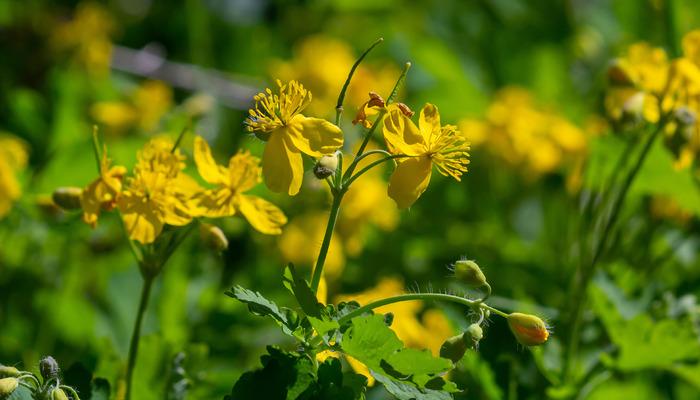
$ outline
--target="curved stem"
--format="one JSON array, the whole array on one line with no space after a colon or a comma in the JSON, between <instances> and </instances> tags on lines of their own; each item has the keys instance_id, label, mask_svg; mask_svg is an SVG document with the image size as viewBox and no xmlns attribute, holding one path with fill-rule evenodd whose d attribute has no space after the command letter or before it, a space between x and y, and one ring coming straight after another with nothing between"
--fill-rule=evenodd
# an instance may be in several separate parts
<instances>
[{"instance_id":1,"label":"curved stem","mask_svg":"<svg viewBox=\"0 0 700 400\"><path fill-rule=\"evenodd\" d=\"M317 292L320 282L326 257L329 249L330 244L340 207L343 195L342 190L337 192L333 193L333 200L327 225L320 251L313 272L311 283L311 288L314 294Z\"/></svg>"},{"instance_id":2,"label":"curved stem","mask_svg":"<svg viewBox=\"0 0 700 400\"><path fill-rule=\"evenodd\" d=\"M337 101L336 110L336 114L335 125L339 124L340 119L343 109L343 104L346 92L350 82L358 66L369 53L370 51L378 45L383 42L384 38L379 38L368 48L364 51L362 55L356 60L351 69L342 88Z\"/></svg>"},{"instance_id":3,"label":"curved stem","mask_svg":"<svg viewBox=\"0 0 700 400\"><path fill-rule=\"evenodd\" d=\"M144 275L144 280L139 305L130 343L127 366L126 377L126 385L125 400L130 400L132 385L132 377L137 357L142 323L145 312L148 304L150 293L154 279L154 276Z\"/></svg>"},{"instance_id":4,"label":"curved stem","mask_svg":"<svg viewBox=\"0 0 700 400\"><path fill-rule=\"evenodd\" d=\"M391 155L375 161L369 164L354 175L347 179L343 186L342 190L346 192L352 182L353 182L357 179L362 175L367 172L372 168L378 165L387 161L401 158L412 157L408 155L402 154L396 155Z\"/></svg>"},{"instance_id":5,"label":"curved stem","mask_svg":"<svg viewBox=\"0 0 700 400\"><path fill-rule=\"evenodd\" d=\"M378 300L367 304L356 309L342 317L337 321L340 326L352 319L376 308L387 305L400 302L421 300L428 301L445 301L460 304L475 309L483 308L505 318L507 314L486 304L479 301L471 300L466 298L448 294L436 293L418 293L416 294L406 294L394 296Z\"/></svg>"}]
</instances>

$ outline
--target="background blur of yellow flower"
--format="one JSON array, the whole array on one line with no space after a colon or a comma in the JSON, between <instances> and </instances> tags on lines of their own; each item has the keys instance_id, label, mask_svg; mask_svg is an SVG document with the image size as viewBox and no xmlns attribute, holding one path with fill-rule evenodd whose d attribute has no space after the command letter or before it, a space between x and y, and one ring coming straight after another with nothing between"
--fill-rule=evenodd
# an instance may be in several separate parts
<instances>
[{"instance_id":1,"label":"background blur of yellow flower","mask_svg":"<svg viewBox=\"0 0 700 400\"><path fill-rule=\"evenodd\" d=\"M27 149L25 143L19 139L9 135L2 134L0 137L0 218L3 218L11 209L12 205L21 195L21 188L16 175L20 171L26 166L28 159Z\"/></svg>"},{"instance_id":2,"label":"background blur of yellow flower","mask_svg":"<svg viewBox=\"0 0 700 400\"><path fill-rule=\"evenodd\" d=\"M474 147L485 146L493 156L528 174L538 175L557 171L564 164L586 154L588 137L581 129L563 117L545 108L537 106L528 91L517 87L507 87L497 93L493 102L489 107L483 120L462 120L459 124L461 130Z\"/></svg>"},{"instance_id":3,"label":"background blur of yellow flower","mask_svg":"<svg viewBox=\"0 0 700 400\"><path fill-rule=\"evenodd\" d=\"M161 119L173 106L173 91L168 85L160 81L147 80L137 87L125 101L104 101L95 103L91 109L91 114L95 121L109 129L119 132L136 126L147 132L152 131L157 128Z\"/></svg>"},{"instance_id":4,"label":"background blur of yellow flower","mask_svg":"<svg viewBox=\"0 0 700 400\"><path fill-rule=\"evenodd\" d=\"M60 51L70 51L77 62L84 66L90 73L99 74L104 74L108 73L111 59L112 45L110 37L114 31L115 26L112 17L103 7L95 3L80 3L73 17L70 21L59 24L52 33L51 38L53 46Z\"/></svg>"},{"instance_id":5,"label":"background blur of yellow flower","mask_svg":"<svg viewBox=\"0 0 700 400\"><path fill-rule=\"evenodd\" d=\"M326 36L318 35L305 38L294 47L292 60L286 61L277 61L272 63L270 70L272 75L278 77L283 81L296 80L301 81L314 94L314 99L308 107L308 113L321 116L334 114L338 95L347 76L358 55L348 44L340 40ZM389 93L392 89L396 79L400 73L399 69L393 65L388 64L369 67L364 63L359 66L347 91L345 109L354 110L362 104L371 90L380 93Z\"/></svg>"}]
</instances>

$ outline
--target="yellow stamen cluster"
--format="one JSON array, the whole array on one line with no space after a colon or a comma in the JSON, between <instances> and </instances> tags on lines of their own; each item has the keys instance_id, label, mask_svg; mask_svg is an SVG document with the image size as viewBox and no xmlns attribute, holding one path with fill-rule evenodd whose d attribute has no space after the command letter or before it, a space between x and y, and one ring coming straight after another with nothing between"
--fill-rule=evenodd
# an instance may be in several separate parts
<instances>
[{"instance_id":1,"label":"yellow stamen cluster","mask_svg":"<svg viewBox=\"0 0 700 400\"><path fill-rule=\"evenodd\" d=\"M463 173L467 172L467 166L470 162L469 157L470 144L466 140L464 136L458 131L456 126L450 125L445 125L437 132L432 132L429 138L427 153L440 173L445 176L451 176L459 182Z\"/></svg>"},{"instance_id":2,"label":"yellow stamen cluster","mask_svg":"<svg viewBox=\"0 0 700 400\"><path fill-rule=\"evenodd\" d=\"M279 87L279 94L275 94L269 89L254 96L255 104L255 108L249 110L249 116L246 122L247 129L251 132L257 131L264 132L269 132L286 125L290 122L293 117L303 111L312 99L312 94L300 83L296 81L291 81L284 84L279 80L276 82Z\"/></svg>"}]
</instances>

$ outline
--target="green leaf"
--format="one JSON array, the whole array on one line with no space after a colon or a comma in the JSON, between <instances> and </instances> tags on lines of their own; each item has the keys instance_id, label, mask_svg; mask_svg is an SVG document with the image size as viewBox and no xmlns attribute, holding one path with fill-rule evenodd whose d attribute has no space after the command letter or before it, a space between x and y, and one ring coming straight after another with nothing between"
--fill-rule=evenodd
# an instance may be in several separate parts
<instances>
[{"instance_id":1,"label":"green leaf","mask_svg":"<svg viewBox=\"0 0 700 400\"><path fill-rule=\"evenodd\" d=\"M315 379L313 362L308 356L293 352L285 352L273 346L268 346L268 355L261 356L262 369L244 373L233 387L230 395L226 396L226 400L248 399L283 399L292 400L303 398L302 394L315 391Z\"/></svg>"},{"instance_id":2,"label":"green leaf","mask_svg":"<svg viewBox=\"0 0 700 400\"><path fill-rule=\"evenodd\" d=\"M318 391L315 398L322 399L347 400L364 399L367 382L367 378L361 375L351 372L343 373L340 360L336 358L330 357L318 367Z\"/></svg>"},{"instance_id":3,"label":"green leaf","mask_svg":"<svg viewBox=\"0 0 700 400\"><path fill-rule=\"evenodd\" d=\"M32 391L29 389L23 386L18 386L13 392L11 395L5 398L7 400L33 400L34 398L32 395Z\"/></svg>"},{"instance_id":4,"label":"green leaf","mask_svg":"<svg viewBox=\"0 0 700 400\"><path fill-rule=\"evenodd\" d=\"M422 389L410 384L411 383L402 382L372 371L371 373L374 378L383 385L385 389L399 400L452 400L453 398L451 394L440 390Z\"/></svg>"},{"instance_id":5,"label":"green leaf","mask_svg":"<svg viewBox=\"0 0 700 400\"><path fill-rule=\"evenodd\" d=\"M640 314L629 320L624 319L615 308L614 305L600 288L593 286L593 307L602 320L611 339L619 349L617 357L613 358L614 365L618 368L625 371L634 371L649 368L671 368L675 363L683 361L697 361L700 356L700 344L690 321L669 319L653 320L648 314Z\"/></svg>"},{"instance_id":6,"label":"green leaf","mask_svg":"<svg viewBox=\"0 0 700 400\"><path fill-rule=\"evenodd\" d=\"M338 329L339 325L337 321L331 320L324 316L324 318L320 319L309 316L307 318L314 329L320 336L325 336L329 332Z\"/></svg>"},{"instance_id":7,"label":"green leaf","mask_svg":"<svg viewBox=\"0 0 700 400\"><path fill-rule=\"evenodd\" d=\"M235 286L225 293L225 294L242 302L247 304L251 313L261 316L268 316L274 319L282 328L286 334L298 337L295 332L298 327L298 321L296 315L293 311L284 308L280 309L275 303L263 297L260 293L249 290L239 286Z\"/></svg>"},{"instance_id":8,"label":"green leaf","mask_svg":"<svg viewBox=\"0 0 700 400\"><path fill-rule=\"evenodd\" d=\"M295 297L302 310L306 315L317 318L321 318L321 310L317 298L305 280L297 274L296 270L293 264L289 263L285 270L283 281L285 286L290 290Z\"/></svg>"},{"instance_id":9,"label":"green leaf","mask_svg":"<svg viewBox=\"0 0 700 400\"><path fill-rule=\"evenodd\" d=\"M373 376L382 375L387 379L378 379L381 383L391 382L391 387L387 387L388 391L397 397L399 392L406 396L398 398L412 398L417 393L424 395L437 391L447 396L438 398L451 398L447 392L454 392L458 390L454 383L447 382L439 375L443 374L453 368L452 362L446 359L434 357L430 352L412 349L406 349L396 335L386 324L382 315L368 315L352 319L351 325L342 337L341 346L343 352L365 364L372 372Z\"/></svg>"}]
</instances>

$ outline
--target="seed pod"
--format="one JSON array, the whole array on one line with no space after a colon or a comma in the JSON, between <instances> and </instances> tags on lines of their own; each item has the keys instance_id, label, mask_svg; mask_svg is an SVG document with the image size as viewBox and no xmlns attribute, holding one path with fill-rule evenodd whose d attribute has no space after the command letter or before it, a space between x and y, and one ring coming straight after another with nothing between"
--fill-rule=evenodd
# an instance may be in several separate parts
<instances>
[{"instance_id":1,"label":"seed pod","mask_svg":"<svg viewBox=\"0 0 700 400\"><path fill-rule=\"evenodd\" d=\"M487 284L486 278L479 266L472 260L457 260L453 266L455 279L456 278L463 283L471 287L481 287Z\"/></svg>"},{"instance_id":2,"label":"seed pod","mask_svg":"<svg viewBox=\"0 0 700 400\"><path fill-rule=\"evenodd\" d=\"M442 345L440 349L440 357L448 359L455 363L459 362L462 359L468 348L468 344L466 342L464 337L465 335L463 332L462 334L451 337L446 340Z\"/></svg>"},{"instance_id":3,"label":"seed pod","mask_svg":"<svg viewBox=\"0 0 700 400\"><path fill-rule=\"evenodd\" d=\"M65 393L61 388L57 388L52 392L51 396L52 400L69 400L69 399Z\"/></svg>"},{"instance_id":4,"label":"seed pod","mask_svg":"<svg viewBox=\"0 0 700 400\"><path fill-rule=\"evenodd\" d=\"M60 371L58 364L55 359L51 356L46 356L40 360L39 366L40 372L45 382L46 381L53 378L57 379Z\"/></svg>"},{"instance_id":5,"label":"seed pod","mask_svg":"<svg viewBox=\"0 0 700 400\"><path fill-rule=\"evenodd\" d=\"M334 174L335 174L338 164L338 157L335 155L327 155L321 157L317 162L313 170L315 176L319 179L324 179Z\"/></svg>"},{"instance_id":6,"label":"seed pod","mask_svg":"<svg viewBox=\"0 0 700 400\"><path fill-rule=\"evenodd\" d=\"M20 371L17 368L9 366L0 365L0 377L16 377L20 375Z\"/></svg>"},{"instance_id":7,"label":"seed pod","mask_svg":"<svg viewBox=\"0 0 700 400\"><path fill-rule=\"evenodd\" d=\"M12 394L16 389L18 387L19 383L18 379L13 377L4 378L0 379L0 398L5 398Z\"/></svg>"},{"instance_id":8,"label":"seed pod","mask_svg":"<svg viewBox=\"0 0 700 400\"><path fill-rule=\"evenodd\" d=\"M510 313L507 318L508 323L511 330L518 342L526 346L534 346L542 344L549 338L549 332L544 321L538 317L533 315L520 313Z\"/></svg>"},{"instance_id":9,"label":"seed pod","mask_svg":"<svg viewBox=\"0 0 700 400\"><path fill-rule=\"evenodd\" d=\"M77 187L59 187L53 192L52 197L53 202L60 207L65 210L75 210L81 208L81 198L83 190Z\"/></svg>"},{"instance_id":10,"label":"seed pod","mask_svg":"<svg viewBox=\"0 0 700 400\"><path fill-rule=\"evenodd\" d=\"M222 252L228 248L228 241L223 231L219 227L210 224L202 223L200 226L200 236L203 243L208 247L218 253Z\"/></svg>"}]
</instances>

